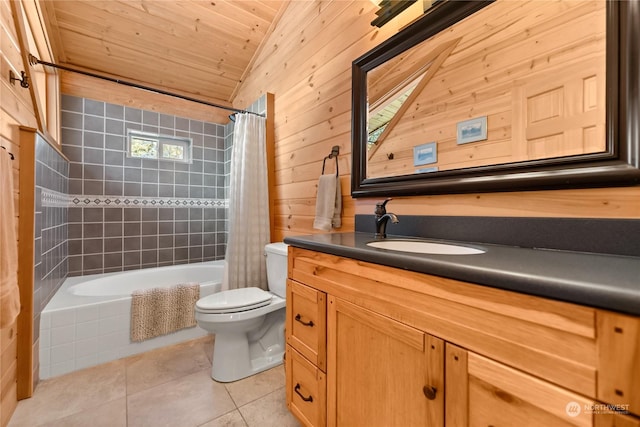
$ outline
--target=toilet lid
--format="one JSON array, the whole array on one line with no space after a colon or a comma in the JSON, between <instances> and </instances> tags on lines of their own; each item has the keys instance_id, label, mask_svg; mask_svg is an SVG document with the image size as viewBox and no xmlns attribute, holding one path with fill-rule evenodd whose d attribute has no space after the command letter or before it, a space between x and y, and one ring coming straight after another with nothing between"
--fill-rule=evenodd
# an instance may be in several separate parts
<instances>
[{"instance_id":1,"label":"toilet lid","mask_svg":"<svg viewBox=\"0 0 640 427\"><path fill-rule=\"evenodd\" d=\"M202 312L213 313L230 313L248 310L268 305L271 302L272 294L256 287L242 288L223 291L210 295L201 299L196 302L196 309Z\"/></svg>"}]
</instances>

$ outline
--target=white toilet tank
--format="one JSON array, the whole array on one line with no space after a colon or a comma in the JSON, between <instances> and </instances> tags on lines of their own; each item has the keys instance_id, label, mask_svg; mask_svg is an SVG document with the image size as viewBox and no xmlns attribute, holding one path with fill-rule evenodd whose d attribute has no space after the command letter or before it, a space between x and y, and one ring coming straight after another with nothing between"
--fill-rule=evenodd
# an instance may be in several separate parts
<instances>
[{"instance_id":1,"label":"white toilet tank","mask_svg":"<svg viewBox=\"0 0 640 427\"><path fill-rule=\"evenodd\" d=\"M265 246L266 262L268 285L270 291L275 294L286 299L287 260L287 251L288 245L282 242L268 244Z\"/></svg>"}]
</instances>

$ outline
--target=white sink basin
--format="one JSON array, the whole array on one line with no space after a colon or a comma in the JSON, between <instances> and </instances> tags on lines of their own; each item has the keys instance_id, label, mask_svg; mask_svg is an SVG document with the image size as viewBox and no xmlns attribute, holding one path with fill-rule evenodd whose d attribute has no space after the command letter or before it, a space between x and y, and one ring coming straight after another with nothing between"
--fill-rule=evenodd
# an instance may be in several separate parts
<instances>
[{"instance_id":1,"label":"white sink basin","mask_svg":"<svg viewBox=\"0 0 640 427\"><path fill-rule=\"evenodd\" d=\"M462 255L481 254L485 252L484 250L465 246L451 244L437 243L415 240L404 240L390 239L388 240L383 240L370 242L366 245L376 248L397 251L428 254L455 255Z\"/></svg>"}]
</instances>

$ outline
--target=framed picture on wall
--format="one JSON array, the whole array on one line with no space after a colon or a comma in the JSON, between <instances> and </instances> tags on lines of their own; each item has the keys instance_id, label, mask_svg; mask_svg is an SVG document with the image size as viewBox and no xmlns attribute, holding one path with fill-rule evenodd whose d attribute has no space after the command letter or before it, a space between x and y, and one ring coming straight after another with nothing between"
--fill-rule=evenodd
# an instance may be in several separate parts
<instances>
[{"instance_id":1,"label":"framed picture on wall","mask_svg":"<svg viewBox=\"0 0 640 427\"><path fill-rule=\"evenodd\" d=\"M413 147L414 165L415 166L430 164L437 162L437 146L436 142L430 142L425 144L424 144Z\"/></svg>"},{"instance_id":2,"label":"framed picture on wall","mask_svg":"<svg viewBox=\"0 0 640 427\"><path fill-rule=\"evenodd\" d=\"M488 139L487 138L487 116L482 116L457 123L457 144L464 144Z\"/></svg>"}]
</instances>

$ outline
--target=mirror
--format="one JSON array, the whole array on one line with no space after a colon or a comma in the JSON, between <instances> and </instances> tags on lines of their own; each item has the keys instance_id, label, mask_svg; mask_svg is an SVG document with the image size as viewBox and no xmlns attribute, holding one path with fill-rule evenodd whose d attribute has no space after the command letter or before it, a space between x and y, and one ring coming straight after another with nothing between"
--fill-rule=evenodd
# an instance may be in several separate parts
<instances>
[{"instance_id":1,"label":"mirror","mask_svg":"<svg viewBox=\"0 0 640 427\"><path fill-rule=\"evenodd\" d=\"M352 112L352 197L522 190L636 184L640 176L638 155L640 118L639 31L635 24L640 18L639 2L564 0L560 2L464 1L438 1L422 18L353 62Z\"/></svg>"}]
</instances>

